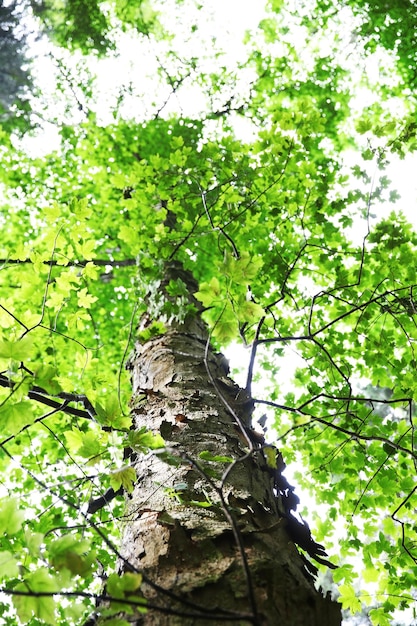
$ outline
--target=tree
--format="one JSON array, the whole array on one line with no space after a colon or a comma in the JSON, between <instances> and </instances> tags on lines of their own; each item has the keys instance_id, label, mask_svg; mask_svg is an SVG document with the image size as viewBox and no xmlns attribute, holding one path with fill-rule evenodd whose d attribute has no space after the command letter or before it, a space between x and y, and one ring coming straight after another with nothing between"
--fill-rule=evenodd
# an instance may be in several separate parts
<instances>
[{"instance_id":1,"label":"tree","mask_svg":"<svg viewBox=\"0 0 417 626\"><path fill-rule=\"evenodd\" d=\"M306 574L304 564L288 541L291 536L324 563L322 548L312 540L308 528L296 520L291 513L298 503L291 488L281 473L285 465L274 447L267 448L274 460L268 466L261 451L262 438L251 429L252 401L247 389L241 389L230 380L225 359L211 350L206 328L194 313L199 304L189 296L198 288L175 260L167 265L162 283L158 282L159 294L166 295L165 308L170 300L181 298L181 316L188 299L189 305L184 321L167 324L164 332L138 344L128 366L132 369L134 419L135 431L131 436L133 448L143 437L143 429L163 436L165 443L162 456L141 455L135 467L138 480L128 507L119 571L130 572L133 564L146 575L144 592L150 603L159 606L158 611L148 610L144 624L224 623L237 620L250 623L271 623L285 619L293 624L340 623L340 610L316 592ZM247 270L249 260L240 258L236 263ZM148 312L142 323L146 330L150 322ZM274 483L278 499L271 492L271 477ZM168 594L162 601L161 588ZM165 489L155 489L155 485L163 485ZM164 607L167 615L160 615Z\"/></svg>"},{"instance_id":2,"label":"tree","mask_svg":"<svg viewBox=\"0 0 417 626\"><path fill-rule=\"evenodd\" d=\"M385 99L364 112L354 110L351 85L354 76L341 55L323 54L318 41L337 50L341 29L338 16L326 17L326 28L317 40L297 49L293 34L312 27L309 13L271 12L248 41L247 56L234 67L218 67L221 51L214 45L215 69L188 53L205 35L192 22L203 10L186 5L190 15L189 40L179 42L172 33L183 24L184 7L154 18L159 39L159 71L152 115L144 119L122 116L120 98L111 123L102 120L91 83L84 88L83 124L62 123L57 151L36 158L4 132L2 180L8 194L3 204L1 300L2 469L5 475L0 517L5 531L0 560L6 616L24 623L189 623L240 621L244 623L340 623L339 607L313 588L311 557L327 562L321 543L331 555L342 606L354 613L364 608L375 624L389 623L391 611L412 606L415 581L414 434L415 232L400 213L375 221L376 202L396 200L383 170L371 183L366 163L385 168L391 152L402 155L414 149L416 128L409 99L398 118L383 110ZM298 499L284 474L285 461L302 461L298 484L311 486L318 502L327 503L325 518L302 510L302 516L316 524L313 533L294 513ZM238 340L251 349L246 388L235 385L218 350ZM192 81L207 100L205 114L169 114L170 99L186 94ZM268 407L278 435L274 447L255 424L261 407ZM355 590L357 572L349 559L361 550L363 579L377 582L377 591ZM300 356L291 385L284 371L293 345ZM344 150L355 145L363 149L350 170L344 165ZM146 46L153 34L140 27L135 36ZM254 392L257 372L263 372L264 389ZM383 84L381 98L400 95ZM356 41L352 54L362 58L365 49ZM242 117L248 130L242 138L238 123ZM375 387L389 388L392 393L381 397ZM123 370L127 362L134 390ZM129 14L124 29L134 22Z\"/></svg>"},{"instance_id":3,"label":"tree","mask_svg":"<svg viewBox=\"0 0 417 626\"><path fill-rule=\"evenodd\" d=\"M22 10L21 4L15 1L0 4L0 63L1 67L0 76L0 116L3 126L7 126L7 122L12 116L14 129L18 128L21 117L26 129L28 124L27 117L28 107L28 92L33 86L29 71L29 61L27 53L27 32L23 24L19 26Z\"/></svg>"}]
</instances>

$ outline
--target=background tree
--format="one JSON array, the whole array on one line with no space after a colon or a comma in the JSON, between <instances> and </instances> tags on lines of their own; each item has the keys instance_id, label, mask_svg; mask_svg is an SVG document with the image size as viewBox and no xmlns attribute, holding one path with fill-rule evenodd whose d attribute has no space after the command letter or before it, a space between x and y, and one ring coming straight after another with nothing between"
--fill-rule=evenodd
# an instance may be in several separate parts
<instances>
[{"instance_id":1,"label":"background tree","mask_svg":"<svg viewBox=\"0 0 417 626\"><path fill-rule=\"evenodd\" d=\"M23 5L15 0L14 2L2 2L0 6L0 117L3 127L13 127L16 131L20 126L27 130L28 124L29 100L29 93L33 86L29 70L30 62L27 52L28 48L27 39L28 33L27 26L22 19Z\"/></svg>"},{"instance_id":2,"label":"background tree","mask_svg":"<svg viewBox=\"0 0 417 626\"><path fill-rule=\"evenodd\" d=\"M99 81L82 85L70 56L62 53L66 72L60 80L81 123L70 125L68 113L60 123L58 148L46 156L33 157L33 141L18 142L4 134L2 179L8 194L3 202L1 339L4 496L0 512L6 535L2 547L3 590L14 599L4 610L13 624L15 610L25 622L75 623L88 613L106 575L108 595L123 599L141 585L140 575L115 578L119 520L126 516L121 496L100 508L108 489L138 492L144 471L134 474L135 461L122 452L129 447L146 454L173 436L161 422L159 430L131 432L128 403L132 391L123 369L133 342L159 342L201 306L215 348L239 341L252 348L247 391L262 374L263 386L254 392L256 411L267 406L285 461L302 461L297 480L327 506L325 515L304 510L305 517L315 522L314 539L324 543L340 567L333 573L344 609L366 612L374 624L390 624L393 611L413 606L415 573L415 480L413 342L415 335L415 233L398 211L381 220L372 216L382 203L396 200L384 171L391 152L401 156L415 148L414 96L403 99L402 85L392 88L396 58L388 56L393 69L376 77L352 69L373 61L367 38L352 38L359 16L345 2L342 14L328 14L320 5L306 4L302 12L274 4L236 62L222 50L222 40L212 41L208 14L188 3L157 15L149 31L114 10L102 34L111 41L121 27L149 57L149 44L153 44L158 72L149 83L115 87L112 123L100 102ZM198 509L201 519L221 509L220 474L233 462L202 441L189 459L167 446L162 454L147 457L152 468L162 463L172 483L155 486L157 497L172 498L191 518ZM189 484L175 483L178 457L202 470L199 495L189 508ZM189 303L185 281L174 280L162 290L166 263L176 261L198 281L197 301ZM229 427L235 451L250 466L264 457L246 440L237 445L232 418ZM355 97L355 86L377 95L364 112ZM176 433L192 428L174 402L170 420L177 418ZM173 100L185 107L198 94L200 111L173 112ZM143 398L135 398L134 417L144 421ZM52 592L78 597L77 602L53 602ZM294 350L298 356L291 384L286 373ZM348 153L354 146L362 151L347 168ZM389 399L371 391L376 386L391 389ZM230 382L224 391L215 387L217 400L229 396ZM360 553L363 569L351 563ZM287 498L293 491L274 487ZM209 49L216 65L207 63ZM382 55L378 41L373 54Z\"/></svg>"}]
</instances>

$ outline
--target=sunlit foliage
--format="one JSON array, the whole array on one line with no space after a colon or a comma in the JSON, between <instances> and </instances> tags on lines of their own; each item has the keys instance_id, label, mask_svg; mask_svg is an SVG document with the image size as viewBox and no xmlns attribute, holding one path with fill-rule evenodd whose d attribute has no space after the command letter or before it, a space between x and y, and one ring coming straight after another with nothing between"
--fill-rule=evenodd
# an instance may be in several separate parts
<instances>
[{"instance_id":1,"label":"sunlit foliage","mask_svg":"<svg viewBox=\"0 0 417 626\"><path fill-rule=\"evenodd\" d=\"M1 130L0 347L1 486L0 523L2 530L0 573L6 622L73 624L90 611L103 575L111 573L117 553L118 519L123 517L123 499L115 499L94 518L86 513L87 502L110 487L130 489L134 478L124 464L123 450L129 443L129 381L124 368L147 297L152 314L167 320L186 315L180 284L169 286L176 302L162 298L157 282L164 259L177 259L194 273L214 344L223 349L238 342L254 346L255 379L259 416L267 406L270 436L282 450L287 462L298 461L298 483L324 506L324 514L304 510L318 541L323 542L340 567L333 574L343 607L352 613L364 611L375 624L391 624L394 612L415 608L417 565L415 396L417 287L415 230L397 209L398 191L387 176L390 160L411 156L416 147L414 4L382 3L273 2L246 37L235 59L209 8L190 2L117 2L31 2L37 27L65 50L52 47L57 80L31 103L38 115L48 116L37 133L20 140L8 125ZM136 46L128 80L109 79L105 67L117 67L133 40ZM115 594L138 588L140 580L113 581ZM161 444L142 432L135 445L149 450ZM55 602L51 593L69 594L68 601ZM372 62L382 69L378 76L367 70ZM385 204L391 211L387 217L379 217ZM163 327L150 327L146 332L163 332Z\"/></svg>"}]
</instances>

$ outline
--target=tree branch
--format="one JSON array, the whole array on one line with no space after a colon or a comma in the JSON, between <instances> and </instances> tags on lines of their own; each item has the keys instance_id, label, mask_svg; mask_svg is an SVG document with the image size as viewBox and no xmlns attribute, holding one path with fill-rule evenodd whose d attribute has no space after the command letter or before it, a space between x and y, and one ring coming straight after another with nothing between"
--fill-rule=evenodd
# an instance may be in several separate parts
<instances>
[{"instance_id":1,"label":"tree branch","mask_svg":"<svg viewBox=\"0 0 417 626\"><path fill-rule=\"evenodd\" d=\"M97 266L125 267L130 266L135 266L137 262L136 259L113 260L101 259L82 260L66 261L65 265L56 260L51 259L41 262L45 265L63 267L85 267L88 263L92 263ZM28 258L24 259L0 259L0 265L25 264L33 264L32 260Z\"/></svg>"},{"instance_id":2,"label":"tree branch","mask_svg":"<svg viewBox=\"0 0 417 626\"><path fill-rule=\"evenodd\" d=\"M95 411L92 405L86 396L82 395L72 394L63 392L56 395L50 394L40 387L34 385L28 392L28 398L53 408L57 411L62 411L70 415L88 419L94 419ZM11 379L3 374L0 374L0 386L6 388L13 390L16 383ZM79 409L68 405L69 402L75 402L84 404L85 409ZM54 400L53 397L59 398L63 401Z\"/></svg>"},{"instance_id":3,"label":"tree branch","mask_svg":"<svg viewBox=\"0 0 417 626\"><path fill-rule=\"evenodd\" d=\"M417 453L396 443L385 437L378 435L366 435L362 434L358 431L353 431L306 412L301 409L320 397L331 398L329 399L350 401L355 400L363 402L378 402L388 404L403 402L411 403L411 399L385 400L380 400L364 398L344 397L340 397L323 394L318 394L297 408L288 407L269 401L253 398L254 403L266 404L273 407L286 410L300 414L311 418L309 424L316 422L320 423L332 429L339 431L353 439L368 441L380 441L390 446L399 452L409 455L414 459L417 459ZM300 424L288 429L279 439L283 439L291 432L297 428L306 426L306 424ZM402 437L413 429L410 427L406 432L402 434Z\"/></svg>"}]
</instances>

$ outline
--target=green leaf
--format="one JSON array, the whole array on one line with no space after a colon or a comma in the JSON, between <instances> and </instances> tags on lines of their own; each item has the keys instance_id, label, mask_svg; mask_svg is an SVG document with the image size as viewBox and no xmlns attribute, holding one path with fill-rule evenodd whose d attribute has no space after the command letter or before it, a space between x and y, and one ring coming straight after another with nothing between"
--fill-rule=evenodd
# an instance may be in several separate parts
<instances>
[{"instance_id":1,"label":"green leaf","mask_svg":"<svg viewBox=\"0 0 417 626\"><path fill-rule=\"evenodd\" d=\"M254 280L263 264L262 257L252 257L248 252L244 251L239 258L237 258L230 254L226 254L223 265L224 265L223 271L229 276L234 283L246 286Z\"/></svg>"},{"instance_id":2,"label":"green leaf","mask_svg":"<svg viewBox=\"0 0 417 626\"><path fill-rule=\"evenodd\" d=\"M139 589L142 583L142 578L141 574L131 573L126 573L121 576L113 573L108 577L106 585L108 594L113 597L119 599L127 599L131 594Z\"/></svg>"},{"instance_id":3,"label":"green leaf","mask_svg":"<svg viewBox=\"0 0 417 626\"><path fill-rule=\"evenodd\" d=\"M56 370L53 366L49 365L43 365L34 371L34 378L35 384L43 389L47 392L53 395L58 395L62 390L56 378L57 374Z\"/></svg>"},{"instance_id":4,"label":"green leaf","mask_svg":"<svg viewBox=\"0 0 417 626\"><path fill-rule=\"evenodd\" d=\"M13 557L11 553L7 551L3 551L5 552L0 552L0 578L6 578L4 577L10 578L17 577L19 572L18 563L17 559Z\"/></svg>"},{"instance_id":5,"label":"green leaf","mask_svg":"<svg viewBox=\"0 0 417 626\"><path fill-rule=\"evenodd\" d=\"M367 131L372 129L372 123L370 119L368 118L363 118L356 123L355 126L356 129L359 134L365 134Z\"/></svg>"},{"instance_id":6,"label":"green leaf","mask_svg":"<svg viewBox=\"0 0 417 626\"><path fill-rule=\"evenodd\" d=\"M122 414L119 397L115 392L106 396L104 406L99 402L97 400L94 407L97 414L98 420L101 424L110 426L116 429L126 429L130 427L131 423L131 418Z\"/></svg>"},{"instance_id":7,"label":"green leaf","mask_svg":"<svg viewBox=\"0 0 417 626\"><path fill-rule=\"evenodd\" d=\"M371 621L374 626L391 626L392 622L391 616L387 612L385 608L381 607L382 608L376 608L370 609L369 614Z\"/></svg>"},{"instance_id":8,"label":"green leaf","mask_svg":"<svg viewBox=\"0 0 417 626\"><path fill-rule=\"evenodd\" d=\"M89 205L88 198L73 198L70 203L70 211L73 212L77 219L81 220L85 220L91 216L92 209Z\"/></svg>"},{"instance_id":9,"label":"green leaf","mask_svg":"<svg viewBox=\"0 0 417 626\"><path fill-rule=\"evenodd\" d=\"M61 209L58 203L54 202L50 207L45 207L42 211L43 218L44 216L48 222L52 223L56 223L58 219L61 215Z\"/></svg>"},{"instance_id":10,"label":"green leaf","mask_svg":"<svg viewBox=\"0 0 417 626\"><path fill-rule=\"evenodd\" d=\"M0 502L0 526L4 534L9 535L14 535L18 533L22 526L25 516L23 511L19 509L17 501L13 498L3 498Z\"/></svg>"},{"instance_id":11,"label":"green leaf","mask_svg":"<svg viewBox=\"0 0 417 626\"><path fill-rule=\"evenodd\" d=\"M350 582L359 575L357 573L351 564L344 564L339 566L336 570L333 571L333 579L336 584L343 580Z\"/></svg>"},{"instance_id":12,"label":"green leaf","mask_svg":"<svg viewBox=\"0 0 417 626\"><path fill-rule=\"evenodd\" d=\"M96 280L99 274L99 268L93 262L89 261L85 266L83 269L83 275L84 277L92 280Z\"/></svg>"},{"instance_id":13,"label":"green leaf","mask_svg":"<svg viewBox=\"0 0 417 626\"><path fill-rule=\"evenodd\" d=\"M375 155L373 151L369 148L362 151L362 157L365 161L369 161L374 159Z\"/></svg>"},{"instance_id":14,"label":"green leaf","mask_svg":"<svg viewBox=\"0 0 417 626\"><path fill-rule=\"evenodd\" d=\"M244 300L238 304L238 312L239 320L251 324L257 323L265 314L264 308L256 303L251 301Z\"/></svg>"},{"instance_id":15,"label":"green leaf","mask_svg":"<svg viewBox=\"0 0 417 626\"><path fill-rule=\"evenodd\" d=\"M209 501L190 500L189 503L191 505L196 506L202 508L209 508L213 506L213 503Z\"/></svg>"},{"instance_id":16,"label":"green leaf","mask_svg":"<svg viewBox=\"0 0 417 626\"><path fill-rule=\"evenodd\" d=\"M239 330L238 321L235 313L230 304L227 304L227 306L222 308L215 320L215 324L213 330L213 335L221 344L226 345L238 337ZM214 314L218 313L215 309Z\"/></svg>"},{"instance_id":17,"label":"green leaf","mask_svg":"<svg viewBox=\"0 0 417 626\"><path fill-rule=\"evenodd\" d=\"M204 307L208 307L212 305L212 303L219 299L221 292L220 284L217 277L213 276L209 283L204 283L200 284L199 290L194 294L197 300L201 301Z\"/></svg>"},{"instance_id":18,"label":"green leaf","mask_svg":"<svg viewBox=\"0 0 417 626\"><path fill-rule=\"evenodd\" d=\"M14 341L10 341L6 339L0 341L0 358L12 359L16 361L24 361L29 358L32 354L34 349L32 336L28 334L20 340Z\"/></svg>"},{"instance_id":19,"label":"green leaf","mask_svg":"<svg viewBox=\"0 0 417 626\"><path fill-rule=\"evenodd\" d=\"M278 449L273 446L268 446L270 445L266 446L265 447L263 451L269 468L276 468L277 466L277 455L279 454Z\"/></svg>"},{"instance_id":20,"label":"green leaf","mask_svg":"<svg viewBox=\"0 0 417 626\"><path fill-rule=\"evenodd\" d=\"M35 595L21 596L14 595L12 599L21 622L25 624L30 622L33 616L38 618L48 624L56 624L55 611L55 602L51 594L60 590L56 579L50 575L46 568L40 568L27 576L22 583L20 583L14 588L18 591L37 593L50 593L51 596L37 596Z\"/></svg>"},{"instance_id":21,"label":"green leaf","mask_svg":"<svg viewBox=\"0 0 417 626\"><path fill-rule=\"evenodd\" d=\"M338 600L342 605L343 609L349 610L353 614L357 613L361 611L361 603L355 592L354 588L348 584L344 584L339 586L340 596Z\"/></svg>"},{"instance_id":22,"label":"green leaf","mask_svg":"<svg viewBox=\"0 0 417 626\"><path fill-rule=\"evenodd\" d=\"M122 486L127 493L131 493L133 490L134 484L136 480L136 473L133 467L128 466L112 472L109 477L111 486L116 492Z\"/></svg>"},{"instance_id":23,"label":"green leaf","mask_svg":"<svg viewBox=\"0 0 417 626\"><path fill-rule=\"evenodd\" d=\"M76 453L83 444L83 433L79 430L74 427L71 431L67 431L65 434L66 441L68 446L72 453Z\"/></svg>"},{"instance_id":24,"label":"green leaf","mask_svg":"<svg viewBox=\"0 0 417 626\"><path fill-rule=\"evenodd\" d=\"M91 259L93 255L94 250L97 244L97 242L93 239L89 240L86 240L82 242L84 243L78 245L77 248L83 260L84 259Z\"/></svg>"},{"instance_id":25,"label":"green leaf","mask_svg":"<svg viewBox=\"0 0 417 626\"><path fill-rule=\"evenodd\" d=\"M119 238L128 245L130 250L137 250L139 243L139 237L137 232L131 227L126 225L122 225L119 230L118 235Z\"/></svg>"},{"instance_id":26,"label":"green leaf","mask_svg":"<svg viewBox=\"0 0 417 626\"><path fill-rule=\"evenodd\" d=\"M34 532L30 529L25 530L25 541L26 547L31 555L38 557L40 551L40 547L44 540L44 534L39 532Z\"/></svg>"},{"instance_id":27,"label":"green leaf","mask_svg":"<svg viewBox=\"0 0 417 626\"><path fill-rule=\"evenodd\" d=\"M86 288L84 288L79 291L77 295L78 301L78 305L81 307L88 309L90 308L92 304L98 300L98 298L88 293Z\"/></svg>"},{"instance_id":28,"label":"green leaf","mask_svg":"<svg viewBox=\"0 0 417 626\"><path fill-rule=\"evenodd\" d=\"M23 428L33 423L34 419L32 402L26 401L22 401L14 402L10 399L0 407L0 419L2 424L3 434L15 435Z\"/></svg>"},{"instance_id":29,"label":"green leaf","mask_svg":"<svg viewBox=\"0 0 417 626\"><path fill-rule=\"evenodd\" d=\"M167 445L164 440L158 432L154 434L150 431L146 430L141 432L133 432L129 433L129 443L133 449L142 451L155 450L163 448Z\"/></svg>"},{"instance_id":30,"label":"green leaf","mask_svg":"<svg viewBox=\"0 0 417 626\"><path fill-rule=\"evenodd\" d=\"M68 446L73 453L75 453L85 458L89 458L97 456L103 452L102 446L96 432L90 431L85 433L74 428L70 431L65 432L65 436Z\"/></svg>"},{"instance_id":31,"label":"green leaf","mask_svg":"<svg viewBox=\"0 0 417 626\"><path fill-rule=\"evenodd\" d=\"M380 576L380 574L377 567L368 567L363 570L362 575L365 582L377 582Z\"/></svg>"},{"instance_id":32,"label":"green leaf","mask_svg":"<svg viewBox=\"0 0 417 626\"><path fill-rule=\"evenodd\" d=\"M66 535L54 541L49 546L49 559L53 567L57 570L67 569L73 575L80 575L84 576L91 572L96 560L96 556L95 552L91 550L91 547L88 541L79 539L75 536L71 535Z\"/></svg>"}]
</instances>

